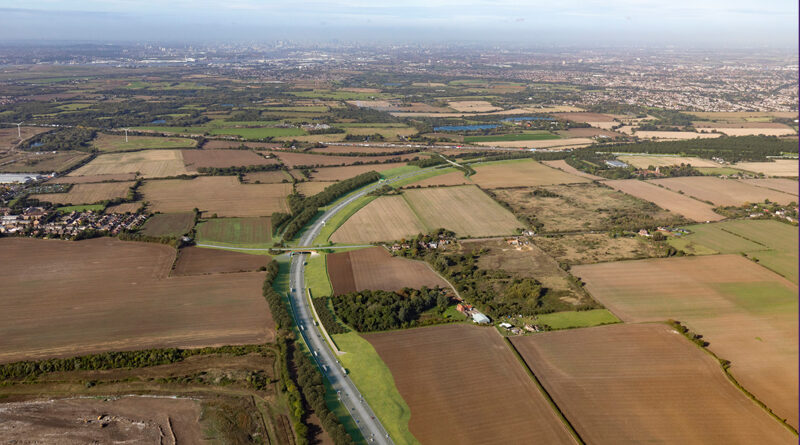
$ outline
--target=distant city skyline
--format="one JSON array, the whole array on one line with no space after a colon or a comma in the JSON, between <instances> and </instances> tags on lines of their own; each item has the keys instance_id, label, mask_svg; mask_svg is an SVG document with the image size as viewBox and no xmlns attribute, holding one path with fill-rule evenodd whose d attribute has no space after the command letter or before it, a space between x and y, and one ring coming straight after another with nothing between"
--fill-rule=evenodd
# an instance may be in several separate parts
<instances>
[{"instance_id":1,"label":"distant city skyline","mask_svg":"<svg viewBox=\"0 0 800 445\"><path fill-rule=\"evenodd\" d=\"M18 1L0 0L0 41L30 40L135 41L254 41L271 39L342 40L398 42L511 41L534 45L675 45L736 47L797 47L798 2L788 0L765 0L757 3L741 0L690 1L580 0L522 2L507 0L410 0L393 3L358 0L333 1L303 0L288 2L249 0L216 1L92 0L65 1L43 0L21 5Z\"/></svg>"}]
</instances>

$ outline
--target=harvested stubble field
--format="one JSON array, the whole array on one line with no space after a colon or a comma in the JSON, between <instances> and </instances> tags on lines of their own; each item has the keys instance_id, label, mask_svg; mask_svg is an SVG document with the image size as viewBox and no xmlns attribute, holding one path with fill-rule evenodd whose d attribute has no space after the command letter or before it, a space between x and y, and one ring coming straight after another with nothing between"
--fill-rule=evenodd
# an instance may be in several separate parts
<instances>
[{"instance_id":1,"label":"harvested stubble field","mask_svg":"<svg viewBox=\"0 0 800 445\"><path fill-rule=\"evenodd\" d=\"M184 165L181 150L147 150L145 151L114 153L100 155L89 163L70 173L69 176L89 176L105 174L138 173L143 177L148 178L174 176L191 173Z\"/></svg>"},{"instance_id":2,"label":"harvested stubble field","mask_svg":"<svg viewBox=\"0 0 800 445\"><path fill-rule=\"evenodd\" d=\"M178 237L188 232L194 227L195 219L194 212L183 212L181 213L164 213L156 214L149 218L142 227L141 231L144 235L156 237L168 236L173 237Z\"/></svg>"},{"instance_id":3,"label":"harvested stubble field","mask_svg":"<svg viewBox=\"0 0 800 445\"><path fill-rule=\"evenodd\" d=\"M30 195L31 198L42 201L60 204L90 204L113 199L126 197L129 189L135 182L125 182L91 183L73 185L69 191L65 193L39 194Z\"/></svg>"},{"instance_id":4,"label":"harvested stubble field","mask_svg":"<svg viewBox=\"0 0 800 445\"><path fill-rule=\"evenodd\" d=\"M8 127L0 128L0 149L11 149L21 142L34 136L51 130L51 128L41 127L29 127L23 126L19 128L19 134L17 127ZM20 132L23 139L18 138Z\"/></svg>"},{"instance_id":5,"label":"harvested stubble field","mask_svg":"<svg viewBox=\"0 0 800 445\"><path fill-rule=\"evenodd\" d=\"M661 324L624 325L616 325L546 333L512 338L512 342L584 441L593 444L637 444L645 442L694 444L720 443L733 444L750 444L754 443L787 444L796 441L795 436L728 381L718 362L668 326Z\"/></svg>"},{"instance_id":6,"label":"harvested stubble field","mask_svg":"<svg viewBox=\"0 0 800 445\"><path fill-rule=\"evenodd\" d=\"M656 139L679 140L700 139L717 138L723 135L719 133L700 133L685 131L640 131L635 131L634 135L643 139Z\"/></svg>"},{"instance_id":7,"label":"harvested stubble field","mask_svg":"<svg viewBox=\"0 0 800 445\"><path fill-rule=\"evenodd\" d=\"M224 244L240 246L262 246L266 245L272 241L272 229L270 217L251 217L247 218L216 218L210 219L199 224L197 228L197 239L201 242L208 242L216 244Z\"/></svg>"},{"instance_id":8,"label":"harvested stubble field","mask_svg":"<svg viewBox=\"0 0 800 445\"><path fill-rule=\"evenodd\" d=\"M416 289L424 287L432 288L437 287L446 288L450 286L423 262L393 257L384 247L374 247L358 250L330 254L326 257L328 273L335 294L339 295L362 290L380 290L393 291L400 290L406 287Z\"/></svg>"},{"instance_id":9,"label":"harvested stubble field","mask_svg":"<svg viewBox=\"0 0 800 445\"><path fill-rule=\"evenodd\" d=\"M420 233L427 233L427 229L417 217L402 196L384 196L374 200L358 211L336 230L330 238L332 242L342 244L351 244L398 240L404 238L410 238Z\"/></svg>"},{"instance_id":10,"label":"harvested stubble field","mask_svg":"<svg viewBox=\"0 0 800 445\"><path fill-rule=\"evenodd\" d=\"M606 230L616 227L623 227L630 231L643 226L667 226L686 222L680 216L662 209L651 203L610 188L592 183L582 183L569 185L545 186L538 189L555 196L538 196L534 194L537 189L526 188L498 189L493 191L497 199L510 205L515 212L533 217L543 224L543 231L552 232L572 232L590 230Z\"/></svg>"},{"instance_id":11,"label":"harvested stubble field","mask_svg":"<svg viewBox=\"0 0 800 445\"><path fill-rule=\"evenodd\" d=\"M381 172L406 165L405 163L387 163L385 164L374 164L350 166L322 168L315 169L311 174L311 178L316 181L338 181L351 178L363 173L371 171Z\"/></svg>"},{"instance_id":12,"label":"harvested stubble field","mask_svg":"<svg viewBox=\"0 0 800 445\"><path fill-rule=\"evenodd\" d=\"M496 443L520 443L529 442L553 444L569 444L575 441L522 366L496 330L465 325L439 326L365 335L392 373L398 390L411 409L410 432L423 444L480 444L490 440Z\"/></svg>"},{"instance_id":13,"label":"harvested stubble field","mask_svg":"<svg viewBox=\"0 0 800 445\"><path fill-rule=\"evenodd\" d=\"M787 159L778 159L771 162L740 162L733 165L734 168L760 173L762 173L768 176L785 177L791 177L795 178L799 176L798 169L799 165L797 160Z\"/></svg>"},{"instance_id":14,"label":"harvested stubble field","mask_svg":"<svg viewBox=\"0 0 800 445\"><path fill-rule=\"evenodd\" d=\"M263 272L167 278L175 257L175 249L162 244L125 242L107 237L77 242L15 238L0 239L0 249L15 260L0 270L0 279L4 284L4 292L0 302L0 334L4 340L0 346L0 363L37 358L71 356L117 350L131 350L162 347L196 347L218 345L264 343L273 339L272 320L261 292Z\"/></svg>"},{"instance_id":15,"label":"harvested stubble field","mask_svg":"<svg viewBox=\"0 0 800 445\"><path fill-rule=\"evenodd\" d=\"M660 207L674 212L694 221L717 221L724 218L723 216L714 212L712 206L708 204L689 197L655 185L645 181L632 179L628 180L613 180L603 181L604 184L635 197L652 202Z\"/></svg>"},{"instance_id":16,"label":"harvested stubble field","mask_svg":"<svg viewBox=\"0 0 800 445\"><path fill-rule=\"evenodd\" d=\"M624 155L616 157L621 161L638 168L646 169L650 166L659 167L673 166L677 165L686 164L696 167L720 167L720 164L710 160L694 157L668 156L655 156Z\"/></svg>"},{"instance_id":17,"label":"harvested stubble field","mask_svg":"<svg viewBox=\"0 0 800 445\"><path fill-rule=\"evenodd\" d=\"M713 255L707 256L656 259L599 264L573 267L572 272L583 280L589 293L625 322L645 322L671 319L679 320L710 343L709 349L720 358L732 361L730 371L740 384L797 429L798 421L798 355L797 286L772 272L739 255Z\"/></svg>"},{"instance_id":18,"label":"harvested stubble field","mask_svg":"<svg viewBox=\"0 0 800 445\"><path fill-rule=\"evenodd\" d=\"M747 203L762 202L766 199L784 205L797 200L797 196L784 193L734 180L705 176L694 176L692 177L683 177L656 179L648 182L665 187L671 190L694 198L701 201L707 201L719 206L729 205L738 206Z\"/></svg>"},{"instance_id":19,"label":"harvested stubble field","mask_svg":"<svg viewBox=\"0 0 800 445\"><path fill-rule=\"evenodd\" d=\"M542 164L546 165L553 168L560 170L572 175L578 176L592 180L600 180L604 179L604 178L586 173L575 168L570 165L564 160L557 160L553 161L542 161Z\"/></svg>"},{"instance_id":20,"label":"harvested stubble field","mask_svg":"<svg viewBox=\"0 0 800 445\"><path fill-rule=\"evenodd\" d=\"M637 237L618 237L614 238L604 233L585 233L587 234L568 235L549 237L539 236L534 238L534 243L549 255L558 261L572 265L658 257L665 255L654 244L648 243Z\"/></svg>"},{"instance_id":21,"label":"harvested stubble field","mask_svg":"<svg viewBox=\"0 0 800 445\"><path fill-rule=\"evenodd\" d=\"M258 255L252 255L216 249L201 248L192 246L179 249L177 260L171 275L175 276L198 275L224 273L251 272L267 265L269 257Z\"/></svg>"},{"instance_id":22,"label":"harvested stubble field","mask_svg":"<svg viewBox=\"0 0 800 445\"><path fill-rule=\"evenodd\" d=\"M384 162L393 159L397 159L400 161L410 160L414 158L426 158L429 156L415 154L376 156L343 156L301 153L278 151L273 153L286 165L291 168L298 166L345 166L360 163L371 163Z\"/></svg>"},{"instance_id":23,"label":"harvested stubble field","mask_svg":"<svg viewBox=\"0 0 800 445\"><path fill-rule=\"evenodd\" d=\"M323 191L327 187L333 184L333 182L331 182L305 181L307 182L300 182L295 184L295 190L299 193L305 196L312 196Z\"/></svg>"},{"instance_id":24,"label":"harvested stubble field","mask_svg":"<svg viewBox=\"0 0 800 445\"><path fill-rule=\"evenodd\" d=\"M568 138L592 138L602 136L610 138L614 138L619 137L624 135L611 131L598 128L591 128L573 128L566 130L557 132L562 136Z\"/></svg>"},{"instance_id":25,"label":"harvested stubble field","mask_svg":"<svg viewBox=\"0 0 800 445\"><path fill-rule=\"evenodd\" d=\"M218 150L205 149L201 150L183 150L182 155L185 166L188 170L195 171L199 168L222 168L242 166L268 165L278 163L277 159L273 158L268 159L250 150Z\"/></svg>"},{"instance_id":26,"label":"harvested stubble field","mask_svg":"<svg viewBox=\"0 0 800 445\"><path fill-rule=\"evenodd\" d=\"M61 172L74 167L87 159L90 155L86 153L78 151L64 151L53 153L48 152L36 153L19 153L6 157L0 158L0 172L7 173L44 173Z\"/></svg>"},{"instance_id":27,"label":"harvested stubble field","mask_svg":"<svg viewBox=\"0 0 800 445\"><path fill-rule=\"evenodd\" d=\"M171 149L190 148L196 146L197 142L195 140L187 138L163 137L137 136L128 136L128 142L125 142L125 135L110 135L101 133L91 142L91 146L101 152L106 152L129 151L147 149Z\"/></svg>"},{"instance_id":28,"label":"harvested stubble field","mask_svg":"<svg viewBox=\"0 0 800 445\"><path fill-rule=\"evenodd\" d=\"M244 182L250 184L260 183L267 184L273 183L292 182L291 176L285 170L280 170L276 171L269 171L246 173L244 177Z\"/></svg>"},{"instance_id":29,"label":"harvested stubble field","mask_svg":"<svg viewBox=\"0 0 800 445\"><path fill-rule=\"evenodd\" d=\"M728 126L721 126L718 123L716 127L708 128L699 128L698 131L716 131L731 136L749 136L753 135L776 136L785 136L796 135L797 133L794 129L784 125L777 127L749 126L745 128L739 128Z\"/></svg>"},{"instance_id":30,"label":"harvested stubble field","mask_svg":"<svg viewBox=\"0 0 800 445\"><path fill-rule=\"evenodd\" d=\"M200 423L202 409L200 401L194 398L185 398L142 396L115 396L32 400L0 404L0 434L7 443L62 443L67 444L90 443L163 443L165 432L170 432L177 443L204 443L204 436ZM107 416L102 422L97 420L100 416Z\"/></svg>"},{"instance_id":31,"label":"harvested stubble field","mask_svg":"<svg viewBox=\"0 0 800 445\"><path fill-rule=\"evenodd\" d=\"M189 180L181 180L177 179L148 181L140 188L145 200L151 202L151 210L165 213L190 211L197 207L204 215L233 216L265 216L277 211L288 212L286 198L291 192L292 184L241 184L234 176L214 176L212 177L200 177Z\"/></svg>"},{"instance_id":32,"label":"harvested stubble field","mask_svg":"<svg viewBox=\"0 0 800 445\"><path fill-rule=\"evenodd\" d=\"M581 122L585 123L596 122L614 122L614 117L610 115L598 113L586 112L568 112L566 113L557 113L553 114L554 117L574 122Z\"/></svg>"},{"instance_id":33,"label":"harvested stubble field","mask_svg":"<svg viewBox=\"0 0 800 445\"><path fill-rule=\"evenodd\" d=\"M104 175L82 176L67 176L57 177L47 182L53 184L70 184L93 183L116 181L133 181L136 176L134 173L124 173L122 174L110 174Z\"/></svg>"},{"instance_id":34,"label":"harvested stubble field","mask_svg":"<svg viewBox=\"0 0 800 445\"><path fill-rule=\"evenodd\" d=\"M799 185L797 180L774 178L765 178L763 179L748 179L738 180L747 184L770 189L793 195L798 196L798 189Z\"/></svg>"},{"instance_id":35,"label":"harvested stubble field","mask_svg":"<svg viewBox=\"0 0 800 445\"><path fill-rule=\"evenodd\" d=\"M483 188L521 187L588 182L585 178L572 175L531 160L524 160L520 161L505 161L474 166L476 173L470 177L473 182Z\"/></svg>"}]
</instances>

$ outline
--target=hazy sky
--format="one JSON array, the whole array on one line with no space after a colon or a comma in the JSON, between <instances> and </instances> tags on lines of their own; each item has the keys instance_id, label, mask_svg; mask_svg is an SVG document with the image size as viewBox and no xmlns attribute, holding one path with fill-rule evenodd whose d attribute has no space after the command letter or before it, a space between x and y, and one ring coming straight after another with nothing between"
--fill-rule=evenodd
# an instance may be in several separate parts
<instances>
[{"instance_id":1,"label":"hazy sky","mask_svg":"<svg viewBox=\"0 0 800 445\"><path fill-rule=\"evenodd\" d=\"M0 0L0 40L40 39L47 40L164 40L185 41L301 39L323 39L405 41L433 40L442 41L513 41L532 44L665 44L711 46L760 46L795 47L797 43L798 1L794 0L555 0L548 1L476 0L408 0L391 2L376 0L352 0L338 1L300 0L284 1L262 0Z\"/></svg>"}]
</instances>

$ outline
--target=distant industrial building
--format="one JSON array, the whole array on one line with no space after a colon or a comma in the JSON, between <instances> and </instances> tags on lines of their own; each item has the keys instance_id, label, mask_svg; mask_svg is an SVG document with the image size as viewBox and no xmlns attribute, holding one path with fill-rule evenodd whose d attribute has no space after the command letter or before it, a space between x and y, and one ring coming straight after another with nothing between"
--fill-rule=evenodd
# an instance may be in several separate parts
<instances>
[{"instance_id":1,"label":"distant industrial building","mask_svg":"<svg viewBox=\"0 0 800 445\"><path fill-rule=\"evenodd\" d=\"M617 160L606 160L605 163L609 166L615 168L627 168L628 164L625 163Z\"/></svg>"}]
</instances>

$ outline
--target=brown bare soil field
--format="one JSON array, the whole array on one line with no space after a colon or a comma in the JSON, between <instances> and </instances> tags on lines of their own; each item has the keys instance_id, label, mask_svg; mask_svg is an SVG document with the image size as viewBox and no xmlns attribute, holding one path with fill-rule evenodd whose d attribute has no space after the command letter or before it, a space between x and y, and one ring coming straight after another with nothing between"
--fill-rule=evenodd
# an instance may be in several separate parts
<instances>
[{"instance_id":1,"label":"brown bare soil field","mask_svg":"<svg viewBox=\"0 0 800 445\"><path fill-rule=\"evenodd\" d=\"M735 123L729 122L697 121L692 123L694 127L699 129L704 128L714 128L721 129L740 128L744 129L753 128L763 128L782 129L791 128L784 124L773 122L737 122Z\"/></svg>"},{"instance_id":2,"label":"brown bare soil field","mask_svg":"<svg viewBox=\"0 0 800 445\"><path fill-rule=\"evenodd\" d=\"M300 182L295 184L295 189L300 193L306 196L311 196L316 194L322 191L327 187L333 184L333 182L327 182L307 181L305 182Z\"/></svg>"},{"instance_id":3,"label":"brown bare soil field","mask_svg":"<svg viewBox=\"0 0 800 445\"><path fill-rule=\"evenodd\" d=\"M555 168L570 174L586 178L592 180L600 180L604 179L604 178L586 173L575 168L567 164L565 160L557 160L553 161L542 161L542 164L546 165L550 167Z\"/></svg>"},{"instance_id":4,"label":"brown bare soil field","mask_svg":"<svg viewBox=\"0 0 800 445\"><path fill-rule=\"evenodd\" d=\"M59 183L68 184L95 183L111 181L133 181L136 176L134 173L123 173L121 174L108 174L104 175L82 176L75 177L69 176L57 177L47 182L50 183L61 184Z\"/></svg>"},{"instance_id":5,"label":"brown bare soil field","mask_svg":"<svg viewBox=\"0 0 800 445\"><path fill-rule=\"evenodd\" d=\"M246 173L244 177L244 183L253 184L257 182L265 184L287 182L291 182L291 176L283 170L277 171L269 171Z\"/></svg>"},{"instance_id":6,"label":"brown bare soil field","mask_svg":"<svg viewBox=\"0 0 800 445\"><path fill-rule=\"evenodd\" d=\"M756 443L787 444L796 441L795 436L728 381L718 362L668 326L660 324L634 325L615 325L544 333L540 335L513 337L512 342L585 442L595 444L638 444L644 442L694 444L722 443L729 444L747 444Z\"/></svg>"},{"instance_id":7,"label":"brown bare soil field","mask_svg":"<svg viewBox=\"0 0 800 445\"><path fill-rule=\"evenodd\" d=\"M219 217L246 216L267 216L277 211L288 212L286 198L291 192L292 184L242 184L233 176L206 176L187 180L176 179L148 181L140 188L145 200L151 202L151 210L169 213L190 211L196 208L209 215L216 213Z\"/></svg>"},{"instance_id":8,"label":"brown bare soil field","mask_svg":"<svg viewBox=\"0 0 800 445\"><path fill-rule=\"evenodd\" d=\"M534 196L536 189L530 188L498 189L493 190L497 200L508 204L516 214L524 214L536 219L543 224L542 232L573 232L591 230L609 230L627 221L629 225L637 221L641 224L650 223L656 226L668 226L687 222L681 216L662 209L651 203L610 188L590 183L544 186L539 189L558 196ZM636 226L629 226L627 230L638 230Z\"/></svg>"},{"instance_id":9,"label":"brown bare soil field","mask_svg":"<svg viewBox=\"0 0 800 445\"><path fill-rule=\"evenodd\" d=\"M493 105L487 101L455 101L448 103L449 107L457 111L462 112L488 112L501 110L502 108Z\"/></svg>"},{"instance_id":10,"label":"brown bare soil field","mask_svg":"<svg viewBox=\"0 0 800 445\"><path fill-rule=\"evenodd\" d=\"M90 443L173 443L171 438L165 441L165 436L173 436L176 443L207 443L200 425L201 405L198 399L148 396L123 396L107 398L88 397L83 398L47 399L0 404L0 436L8 443L58 443L67 444Z\"/></svg>"},{"instance_id":11,"label":"brown bare soil field","mask_svg":"<svg viewBox=\"0 0 800 445\"><path fill-rule=\"evenodd\" d=\"M374 171L379 172L403 166L406 164L404 163L389 163L385 164L379 164L357 165L340 167L316 168L311 175L311 178L316 181L338 181L351 178L365 172Z\"/></svg>"},{"instance_id":12,"label":"brown bare soil field","mask_svg":"<svg viewBox=\"0 0 800 445\"><path fill-rule=\"evenodd\" d=\"M34 136L52 130L51 128L41 127L31 127L21 126L19 133L16 125L12 127L6 127L0 128L0 149L11 149L17 146L21 142ZM22 140L18 136L20 131L21 132Z\"/></svg>"},{"instance_id":13,"label":"brown bare soil field","mask_svg":"<svg viewBox=\"0 0 800 445\"><path fill-rule=\"evenodd\" d=\"M372 154L377 153L382 154L398 152L400 149L392 147L372 147L350 146L338 146L333 145L322 148L315 148L310 151L312 153L338 154L345 153L361 153ZM397 130L402 130L402 128L397 128ZM389 128L386 130L390 130L393 128Z\"/></svg>"},{"instance_id":14,"label":"brown bare soil field","mask_svg":"<svg viewBox=\"0 0 800 445\"><path fill-rule=\"evenodd\" d=\"M247 147L258 149L276 149L282 147L282 145L277 143L260 142L242 141L209 140L203 145L203 149L211 150L218 149L225 149L238 148L243 145Z\"/></svg>"},{"instance_id":15,"label":"brown bare soil field","mask_svg":"<svg viewBox=\"0 0 800 445\"><path fill-rule=\"evenodd\" d=\"M488 441L495 443L527 443L570 444L576 442L496 330L459 324L364 335L373 346L392 373L398 390L412 411L409 426L411 432L422 444L482 444Z\"/></svg>"},{"instance_id":16,"label":"brown bare soil field","mask_svg":"<svg viewBox=\"0 0 800 445\"><path fill-rule=\"evenodd\" d=\"M619 318L627 322L642 322L672 319L681 321L709 342L709 349L719 357L732 362L730 371L740 384L796 428L798 423L798 353L797 286L765 268L739 255L713 255L608 263L573 267L572 272L586 282L586 288L594 298L602 303Z\"/></svg>"},{"instance_id":17,"label":"brown bare soil field","mask_svg":"<svg viewBox=\"0 0 800 445\"><path fill-rule=\"evenodd\" d=\"M222 168L238 166L263 165L275 164L279 162L274 158L268 159L250 150L216 150L204 149L202 150L183 150L182 155L184 163L187 169L194 171L201 167L212 168Z\"/></svg>"},{"instance_id":18,"label":"brown bare soil field","mask_svg":"<svg viewBox=\"0 0 800 445\"><path fill-rule=\"evenodd\" d=\"M69 176L90 176L104 174L134 173L139 172L141 176L147 178L176 176L191 173L184 165L181 150L148 150L144 151L115 153L100 155L87 164L70 173Z\"/></svg>"},{"instance_id":19,"label":"brown bare soil field","mask_svg":"<svg viewBox=\"0 0 800 445\"><path fill-rule=\"evenodd\" d=\"M43 201L60 204L90 204L113 199L126 197L129 189L135 183L131 182L114 182L110 183L74 184L68 193L36 194L29 197Z\"/></svg>"},{"instance_id":20,"label":"brown bare soil field","mask_svg":"<svg viewBox=\"0 0 800 445\"><path fill-rule=\"evenodd\" d=\"M764 179L744 179L739 181L747 184L770 189L797 196L798 194L798 181L796 180L773 178L768 178Z\"/></svg>"},{"instance_id":21,"label":"brown bare soil field","mask_svg":"<svg viewBox=\"0 0 800 445\"><path fill-rule=\"evenodd\" d=\"M194 212L184 212L180 213L161 213L153 215L144 224L141 231L144 235L156 237L168 236L173 237L181 236L193 228L195 224L195 216Z\"/></svg>"},{"instance_id":22,"label":"brown bare soil field","mask_svg":"<svg viewBox=\"0 0 800 445\"><path fill-rule=\"evenodd\" d=\"M587 138L569 138L567 139L533 140L534 141L506 141L484 142L478 142L474 145L491 147L522 148L560 148L564 149L569 148L577 148L587 146L593 144L595 140Z\"/></svg>"},{"instance_id":23,"label":"brown bare soil field","mask_svg":"<svg viewBox=\"0 0 800 445\"><path fill-rule=\"evenodd\" d=\"M123 203L111 206L106 207L104 214L119 213L134 213L138 211L142 206L142 202L136 201L138 202L133 202Z\"/></svg>"},{"instance_id":24,"label":"brown bare soil field","mask_svg":"<svg viewBox=\"0 0 800 445\"><path fill-rule=\"evenodd\" d=\"M611 116L606 114L586 112L569 112L567 113L555 113L553 116L557 118L571 121L576 122L613 122L614 118Z\"/></svg>"},{"instance_id":25,"label":"brown bare soil field","mask_svg":"<svg viewBox=\"0 0 800 445\"><path fill-rule=\"evenodd\" d=\"M651 244L645 242L637 237L621 237L613 238L605 233L588 234L568 235L549 237L539 236L534 238L534 243L554 259L571 265L580 264L587 264L603 262L660 257L665 255Z\"/></svg>"},{"instance_id":26,"label":"brown bare soil field","mask_svg":"<svg viewBox=\"0 0 800 445\"><path fill-rule=\"evenodd\" d=\"M18 152L0 159L0 172L9 173L44 173L61 172L73 167L83 161L87 159L90 155L86 153L77 151L64 151L55 153L49 152L34 153L28 152L22 153Z\"/></svg>"},{"instance_id":27,"label":"brown bare soil field","mask_svg":"<svg viewBox=\"0 0 800 445\"><path fill-rule=\"evenodd\" d=\"M697 139L716 138L722 136L720 133L700 133L684 131L648 131L638 130L633 134L638 137L645 139L663 139L676 140Z\"/></svg>"},{"instance_id":28,"label":"brown bare soil field","mask_svg":"<svg viewBox=\"0 0 800 445\"><path fill-rule=\"evenodd\" d=\"M406 188L419 186L420 187L445 186L464 185L473 184L473 182L460 171L456 171L448 173L423 179L409 184Z\"/></svg>"},{"instance_id":29,"label":"brown bare soil field","mask_svg":"<svg viewBox=\"0 0 800 445\"><path fill-rule=\"evenodd\" d=\"M501 206L477 187L468 185L452 187L416 189L405 190L402 195L414 213L418 217L429 232L439 228L446 228L455 232L458 236L467 237L474 237L511 234L523 224L512 214Z\"/></svg>"},{"instance_id":30,"label":"brown bare soil field","mask_svg":"<svg viewBox=\"0 0 800 445\"><path fill-rule=\"evenodd\" d=\"M730 136L746 136L753 135L776 136L784 136L797 135L797 132L793 129L789 127L783 128L710 128L707 130L711 131L715 130Z\"/></svg>"},{"instance_id":31,"label":"brown bare soil field","mask_svg":"<svg viewBox=\"0 0 800 445\"><path fill-rule=\"evenodd\" d=\"M732 165L732 167L740 169L764 174L769 176L786 177L796 177L800 176L798 172L799 168L798 160L784 159L778 159L771 162L742 162Z\"/></svg>"},{"instance_id":32,"label":"brown bare soil field","mask_svg":"<svg viewBox=\"0 0 800 445\"><path fill-rule=\"evenodd\" d=\"M261 294L264 275L257 272L186 277L167 277L175 257L175 249L162 244L125 242L109 238L101 238L77 242L15 238L0 239L0 249L15 260L0 269L0 279L4 284L3 296L0 300L0 335L4 340L0 346L0 363L37 358L71 356L117 350L131 350L161 347L194 347L268 342L273 338L272 321L267 305Z\"/></svg>"},{"instance_id":33,"label":"brown bare soil field","mask_svg":"<svg viewBox=\"0 0 800 445\"><path fill-rule=\"evenodd\" d=\"M269 257L258 255L253 255L216 249L203 248L191 246L180 249L178 253L177 260L171 275L175 276L198 275L224 273L247 272L257 271L261 267L265 267L269 261Z\"/></svg>"},{"instance_id":34,"label":"brown bare soil field","mask_svg":"<svg viewBox=\"0 0 800 445\"><path fill-rule=\"evenodd\" d=\"M644 181L632 179L630 180L613 180L603 181L604 184L628 194L654 203L660 207L682 215L687 218L694 221L717 221L723 219L723 216L713 212L712 206L694 199Z\"/></svg>"},{"instance_id":35,"label":"brown bare soil field","mask_svg":"<svg viewBox=\"0 0 800 445\"><path fill-rule=\"evenodd\" d=\"M374 247L358 250L329 254L326 258L329 276L336 295L363 290L380 290L393 291L400 290L406 287L418 289L424 286L430 288L438 287L449 288L449 284L440 277L423 262L394 257L383 247Z\"/></svg>"},{"instance_id":36,"label":"brown bare soil field","mask_svg":"<svg viewBox=\"0 0 800 445\"><path fill-rule=\"evenodd\" d=\"M598 128L573 128L563 131L559 131L558 133L563 136L569 138L591 138L599 136L604 136L609 138L613 138L623 136L621 134L611 131Z\"/></svg>"},{"instance_id":37,"label":"brown bare soil field","mask_svg":"<svg viewBox=\"0 0 800 445\"><path fill-rule=\"evenodd\" d=\"M284 152L275 152L274 154L286 165L291 168L298 166L326 166L351 165L357 162L383 162L391 159L408 160L415 158L426 158L427 156L415 154L411 154L392 156L366 156L362 157L358 156L341 156Z\"/></svg>"},{"instance_id":38,"label":"brown bare soil field","mask_svg":"<svg viewBox=\"0 0 800 445\"><path fill-rule=\"evenodd\" d=\"M647 181L665 187L676 192L681 192L686 195L702 201L708 201L718 205L741 205L747 202L762 202L766 199L781 204L786 204L798 200L796 196L749 184L738 181L706 176L695 176L658 179Z\"/></svg>"},{"instance_id":39,"label":"brown bare soil field","mask_svg":"<svg viewBox=\"0 0 800 445\"><path fill-rule=\"evenodd\" d=\"M383 196L374 200L358 211L333 233L329 240L339 244L351 244L398 240L404 238L410 238L420 233L427 233L427 229L417 217L402 196Z\"/></svg>"},{"instance_id":40,"label":"brown bare soil field","mask_svg":"<svg viewBox=\"0 0 800 445\"><path fill-rule=\"evenodd\" d=\"M502 162L475 166L476 173L469 178L481 188L519 187L588 182L585 178L568 174L562 171L548 167L538 162L529 160Z\"/></svg>"},{"instance_id":41,"label":"brown bare soil field","mask_svg":"<svg viewBox=\"0 0 800 445\"><path fill-rule=\"evenodd\" d=\"M721 165L713 161L705 159L693 157L669 156L642 156L625 155L616 157L620 160L637 168L641 168L645 169L651 166L657 167L666 166L671 166L683 164L688 164L694 167L720 167Z\"/></svg>"}]
</instances>

